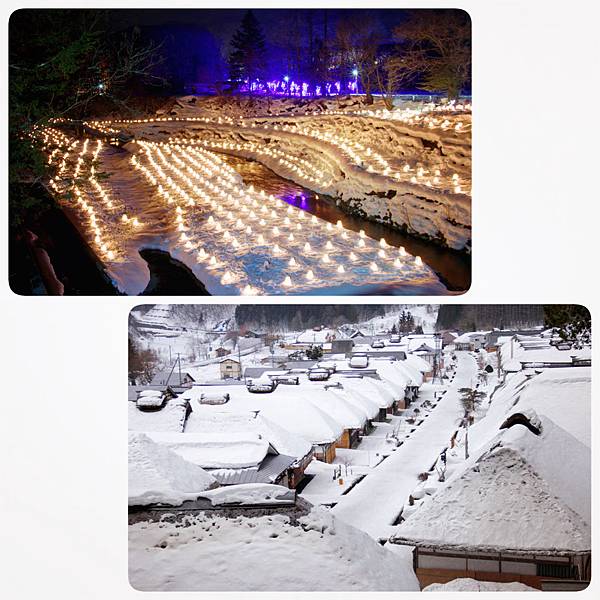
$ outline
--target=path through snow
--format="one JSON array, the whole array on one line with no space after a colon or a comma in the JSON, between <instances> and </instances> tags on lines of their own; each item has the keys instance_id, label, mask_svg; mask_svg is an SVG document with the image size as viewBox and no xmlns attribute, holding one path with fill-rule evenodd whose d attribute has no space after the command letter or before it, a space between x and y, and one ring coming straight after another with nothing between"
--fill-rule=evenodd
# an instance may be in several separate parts
<instances>
[{"instance_id":1,"label":"path through snow","mask_svg":"<svg viewBox=\"0 0 600 600\"><path fill-rule=\"evenodd\" d=\"M332 510L336 517L364 531L376 539L389 537L394 531L394 522L409 495L419 483L418 478L419 473L429 470L435 459L448 444L463 412L458 391L461 387L468 387L475 383L477 364L473 355L468 352L457 352L458 361L456 375L438 405L406 441L401 446L379 465L349 493L341 498L339 502ZM424 384L421 389L421 397L432 400L434 392L442 388L436 385Z\"/></svg>"}]
</instances>

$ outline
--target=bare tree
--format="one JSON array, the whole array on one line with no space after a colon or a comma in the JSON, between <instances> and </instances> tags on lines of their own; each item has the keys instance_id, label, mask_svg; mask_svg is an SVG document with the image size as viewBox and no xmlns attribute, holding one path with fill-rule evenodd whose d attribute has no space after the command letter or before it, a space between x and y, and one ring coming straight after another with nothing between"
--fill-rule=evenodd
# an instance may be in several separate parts
<instances>
[{"instance_id":1,"label":"bare tree","mask_svg":"<svg viewBox=\"0 0 600 600\"><path fill-rule=\"evenodd\" d=\"M467 13L459 10L439 10L429 11L417 10L412 12L408 21L394 29L395 38L401 43L402 54L421 73L422 79L421 88L430 91L445 92L451 100L457 98L465 84L469 81L471 74L471 23Z\"/></svg>"},{"instance_id":2,"label":"bare tree","mask_svg":"<svg viewBox=\"0 0 600 600\"><path fill-rule=\"evenodd\" d=\"M373 104L372 90L377 78L377 53L381 40L376 21L366 15L362 19L350 18L345 18L338 23L336 34L336 41L342 56L341 67L348 71L355 67L357 71L357 76L361 83L365 94L365 100L367 104Z\"/></svg>"}]
</instances>

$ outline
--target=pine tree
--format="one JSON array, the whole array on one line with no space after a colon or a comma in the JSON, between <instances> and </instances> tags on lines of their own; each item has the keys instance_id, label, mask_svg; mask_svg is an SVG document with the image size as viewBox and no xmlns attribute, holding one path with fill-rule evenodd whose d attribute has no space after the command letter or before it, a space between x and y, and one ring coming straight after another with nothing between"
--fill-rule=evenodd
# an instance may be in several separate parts
<instances>
[{"instance_id":1,"label":"pine tree","mask_svg":"<svg viewBox=\"0 0 600 600\"><path fill-rule=\"evenodd\" d=\"M555 328L559 336L564 340L574 342L578 345L591 342L591 317L590 313L586 307L579 305L566 305L557 304L553 305L544 305L544 318L545 326L551 328Z\"/></svg>"},{"instance_id":2,"label":"pine tree","mask_svg":"<svg viewBox=\"0 0 600 600\"><path fill-rule=\"evenodd\" d=\"M266 47L265 37L259 24L252 11L248 10L244 16L238 29L233 36L230 43L231 49L229 56L229 78L238 85L247 80L249 84L258 81L259 83L263 80L265 73ZM250 84L248 89L252 91Z\"/></svg>"}]
</instances>

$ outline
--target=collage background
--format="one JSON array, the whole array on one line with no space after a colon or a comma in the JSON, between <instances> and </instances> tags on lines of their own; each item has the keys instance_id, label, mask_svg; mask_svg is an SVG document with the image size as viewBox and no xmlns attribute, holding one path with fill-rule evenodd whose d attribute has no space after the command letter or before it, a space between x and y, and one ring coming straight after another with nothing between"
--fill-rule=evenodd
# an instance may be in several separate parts
<instances>
[{"instance_id":1,"label":"collage background","mask_svg":"<svg viewBox=\"0 0 600 600\"><path fill-rule=\"evenodd\" d=\"M594 325L600 309L600 287L597 280L598 176L598 41L599 6L593 1L492 0L364 2L241 2L170 2L168 7L311 7L338 6L399 8L432 7L464 8L471 14L473 25L473 237L472 288L458 297L304 297L293 301L309 303L578 303L589 307ZM5 598L131 598L140 594L127 584L126 471L126 407L123 399L127 368L127 319L130 308L141 303L198 303L191 297L132 298L72 297L18 297L7 286L7 260L2 261L0 296L3 316L1 369L5 383L0 416L0 514L4 556L0 590ZM47 7L165 7L165 2L51 2ZM9 14L16 8L43 6L41 2L6 2L2 7L5 36ZM7 179L7 117L1 121L3 180ZM0 48L4 91L7 83L7 43ZM243 303L248 298L202 298L201 303ZM600 584L595 579L580 598L597 596ZM593 361L596 378L598 361L598 336L594 330ZM3 210L0 225L6 250L7 213ZM261 303L287 302L283 297L249 299ZM597 518L593 521L593 549L598 552ZM593 505L598 506L598 477L594 477ZM282 598L301 598L309 594L285 593ZM598 409L593 407L593 427L598 427ZM160 593L161 598L179 598L182 594ZM1 100L6 115L6 93ZM2 187L4 206L8 189Z\"/></svg>"}]
</instances>

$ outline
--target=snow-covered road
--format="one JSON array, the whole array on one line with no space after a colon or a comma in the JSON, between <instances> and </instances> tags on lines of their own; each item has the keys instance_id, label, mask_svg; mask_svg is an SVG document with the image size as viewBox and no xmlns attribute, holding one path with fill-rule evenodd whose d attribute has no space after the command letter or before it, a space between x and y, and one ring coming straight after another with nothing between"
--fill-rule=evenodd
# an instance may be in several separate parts
<instances>
[{"instance_id":1,"label":"snow-covered road","mask_svg":"<svg viewBox=\"0 0 600 600\"><path fill-rule=\"evenodd\" d=\"M477 371L477 362L470 352L457 352L458 361L456 375L453 381L446 387L447 391L437 406L407 440L401 446L379 465L348 494L342 497L337 505L332 509L335 516L360 529L377 539L390 537L394 528L393 523L410 494L419 483L418 478L419 473L429 470L435 459L448 444L463 411L458 392L460 388L470 386L474 383ZM421 389L421 397L432 400L434 392L443 388L437 385L425 384Z\"/></svg>"}]
</instances>

